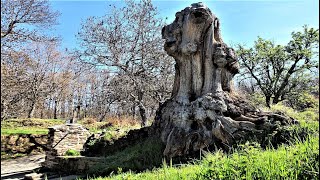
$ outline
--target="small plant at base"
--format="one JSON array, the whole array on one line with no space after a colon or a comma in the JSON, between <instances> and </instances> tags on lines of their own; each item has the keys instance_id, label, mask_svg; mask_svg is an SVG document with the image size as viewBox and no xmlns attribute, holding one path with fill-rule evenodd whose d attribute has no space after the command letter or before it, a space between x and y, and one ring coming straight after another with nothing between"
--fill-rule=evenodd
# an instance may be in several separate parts
<instances>
[{"instance_id":1,"label":"small plant at base","mask_svg":"<svg viewBox=\"0 0 320 180\"><path fill-rule=\"evenodd\" d=\"M72 149L70 149L66 151L65 154L67 156L80 156L80 152L76 150Z\"/></svg>"},{"instance_id":2,"label":"small plant at base","mask_svg":"<svg viewBox=\"0 0 320 180\"><path fill-rule=\"evenodd\" d=\"M92 139L88 142L88 146L93 146L97 141L97 139Z\"/></svg>"}]
</instances>

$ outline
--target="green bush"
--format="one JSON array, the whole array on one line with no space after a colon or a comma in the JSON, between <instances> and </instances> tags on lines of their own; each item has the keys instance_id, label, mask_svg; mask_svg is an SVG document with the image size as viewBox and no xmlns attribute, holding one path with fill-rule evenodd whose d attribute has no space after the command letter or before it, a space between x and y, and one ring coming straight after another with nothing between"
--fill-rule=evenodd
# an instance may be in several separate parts
<instances>
[{"instance_id":1,"label":"green bush","mask_svg":"<svg viewBox=\"0 0 320 180\"><path fill-rule=\"evenodd\" d=\"M274 112L280 112L286 114L286 115L291 117L299 121L319 121L319 113L314 109L306 109L305 111L299 112L295 110L292 108L284 106L282 103L277 103L279 104L273 105L272 104L270 109L265 108L264 110L266 111L270 110Z\"/></svg>"},{"instance_id":2,"label":"green bush","mask_svg":"<svg viewBox=\"0 0 320 180\"><path fill-rule=\"evenodd\" d=\"M309 93L305 92L303 92L291 97L290 97L282 102L279 103L275 105L270 105L272 106L276 106L285 107L286 109L290 109L301 112L314 112L315 114L319 114L319 99L315 97ZM253 105L259 108L266 108L266 104L265 97L263 94L257 92L252 94L251 94L246 97L252 104Z\"/></svg>"},{"instance_id":3,"label":"green bush","mask_svg":"<svg viewBox=\"0 0 320 180\"><path fill-rule=\"evenodd\" d=\"M291 107L299 111L304 111L308 109L318 109L319 105L319 99L317 98L313 95L305 91L303 92L301 92L293 94L290 97L289 95L286 101L285 99L285 104L286 104Z\"/></svg>"},{"instance_id":4,"label":"green bush","mask_svg":"<svg viewBox=\"0 0 320 180\"><path fill-rule=\"evenodd\" d=\"M248 99L252 104L253 105L259 108L262 108L266 106L266 102L265 97L263 94L259 93L254 93L247 96Z\"/></svg>"},{"instance_id":5,"label":"green bush","mask_svg":"<svg viewBox=\"0 0 320 180\"><path fill-rule=\"evenodd\" d=\"M80 156L80 152L76 150L72 149L70 149L66 151L65 154L67 156Z\"/></svg>"}]
</instances>

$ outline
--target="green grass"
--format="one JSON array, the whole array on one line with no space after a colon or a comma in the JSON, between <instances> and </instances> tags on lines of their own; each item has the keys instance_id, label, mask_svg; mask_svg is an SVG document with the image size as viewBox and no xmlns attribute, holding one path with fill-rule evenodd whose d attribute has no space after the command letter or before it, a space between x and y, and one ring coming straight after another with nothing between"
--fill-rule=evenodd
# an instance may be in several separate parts
<instances>
[{"instance_id":1,"label":"green grass","mask_svg":"<svg viewBox=\"0 0 320 180\"><path fill-rule=\"evenodd\" d=\"M203 170L196 175L201 179L211 178L216 179L293 179L316 178L316 175L319 171L319 164L318 160L319 154L318 150L319 148L318 137L310 137L304 142L298 141L291 146L287 146L283 145L277 149L270 148L266 150L262 150L262 149L248 144L244 145L243 149L235 152L231 155L227 156L219 152L214 154L208 154L202 163L201 167ZM314 174L309 174L310 171Z\"/></svg>"},{"instance_id":2,"label":"green grass","mask_svg":"<svg viewBox=\"0 0 320 180\"><path fill-rule=\"evenodd\" d=\"M225 154L220 151L213 153L206 153L205 157L201 160L191 163L178 166L168 165L164 162L161 168L151 170L140 173L135 173L131 171L107 177L92 178L96 180L121 179L134 179L138 180L143 179L171 180L190 179L271 179L290 179L294 180L303 179L317 179L319 172L319 139L318 135L310 135L304 142L297 140L289 146L287 145L283 145L276 149L270 148L263 150L259 146L248 143L243 145L241 149L235 150L235 152L229 155Z\"/></svg>"},{"instance_id":3,"label":"green grass","mask_svg":"<svg viewBox=\"0 0 320 180\"><path fill-rule=\"evenodd\" d=\"M319 113L318 109L314 108L313 109L311 108L304 110L306 111L299 112L289 107L284 106L282 103L279 103L275 105L271 105L271 108L264 108L265 111L279 112L286 114L286 115L291 117L299 121L319 121Z\"/></svg>"},{"instance_id":4,"label":"green grass","mask_svg":"<svg viewBox=\"0 0 320 180\"><path fill-rule=\"evenodd\" d=\"M80 156L80 152L76 150L72 149L70 149L65 152L65 156Z\"/></svg>"},{"instance_id":5,"label":"green grass","mask_svg":"<svg viewBox=\"0 0 320 180\"><path fill-rule=\"evenodd\" d=\"M48 127L55 126L53 125L65 124L65 120L57 119L45 119L31 118L27 119L11 119L5 120L1 122L1 134L3 135L18 134L47 134L48 132ZM79 124L81 124L86 128L92 133L98 133L104 131L102 130L107 131L105 138L107 140L112 140L117 139L127 134L129 130L140 128L137 126L128 126L124 127L110 126L105 126L109 123L107 122L97 122L90 124L86 124L82 122L84 121L79 121Z\"/></svg>"},{"instance_id":6,"label":"green grass","mask_svg":"<svg viewBox=\"0 0 320 180\"><path fill-rule=\"evenodd\" d=\"M284 143L286 144L277 144L274 148L270 143L265 147L261 149L260 144L250 141L243 144L233 150L233 153L227 154L220 152L208 153L200 160L194 160L186 164L178 165L174 165L163 162L161 168L156 168L163 160L159 151L155 156L151 149L148 153L148 149L153 148L153 144L149 142L138 146L130 147L125 150L107 158L106 163L98 168L92 170L95 172L105 172L101 174L97 173L92 173L98 178L91 178L97 180L120 179L161 179L165 180L196 179L291 179L295 180L302 179L316 179L319 175L319 122L314 119L306 119L303 112L296 112L289 108L287 109L281 108L278 104L278 108L273 107L273 111L281 110L299 120L299 124L281 128L271 137L271 141ZM150 160L148 166L136 166L141 158ZM142 169L147 167L149 170ZM154 158L158 159L155 162Z\"/></svg>"},{"instance_id":7,"label":"green grass","mask_svg":"<svg viewBox=\"0 0 320 180\"><path fill-rule=\"evenodd\" d=\"M66 121L62 120L56 119L38 119L32 118L30 119L11 119L5 120L1 122L1 135L20 134L47 134L48 132L48 127L60 124L62 124Z\"/></svg>"},{"instance_id":8,"label":"green grass","mask_svg":"<svg viewBox=\"0 0 320 180\"><path fill-rule=\"evenodd\" d=\"M90 169L89 174L95 176L104 175L108 175L111 173L118 173L123 171L127 171L131 170L140 171L144 170L148 168L152 168L156 166L160 167L162 160L162 156L163 146L158 139L149 138L144 141L127 148L122 151L117 152L114 154L106 157L104 162L102 164L98 164Z\"/></svg>"},{"instance_id":9,"label":"green grass","mask_svg":"<svg viewBox=\"0 0 320 180\"><path fill-rule=\"evenodd\" d=\"M92 133L102 133L100 132L105 131L109 132L109 139L117 139L118 137L122 137L123 135L127 134L128 131L135 129L139 129L141 127L139 126L129 126L131 125L123 126L111 126L105 127L106 124L110 124L107 122L96 122L92 124L86 124L81 121L79 121L79 124L81 124L86 128ZM108 139L108 136L105 137ZM114 136L115 138L113 138Z\"/></svg>"},{"instance_id":10,"label":"green grass","mask_svg":"<svg viewBox=\"0 0 320 180\"><path fill-rule=\"evenodd\" d=\"M48 129L31 128L19 128L11 129L1 128L1 135L5 135L18 134L46 134L48 133Z\"/></svg>"}]
</instances>

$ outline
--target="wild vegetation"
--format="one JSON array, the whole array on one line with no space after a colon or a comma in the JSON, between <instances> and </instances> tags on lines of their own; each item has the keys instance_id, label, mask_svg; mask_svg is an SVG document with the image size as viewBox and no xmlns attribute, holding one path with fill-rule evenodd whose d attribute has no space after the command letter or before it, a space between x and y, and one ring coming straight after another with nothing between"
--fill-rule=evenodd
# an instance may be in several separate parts
<instances>
[{"instance_id":1,"label":"wild vegetation","mask_svg":"<svg viewBox=\"0 0 320 180\"><path fill-rule=\"evenodd\" d=\"M319 154L318 150L319 146L319 123L318 119L311 120L311 119L306 120L303 112L299 112L281 105L272 106L270 108L274 111L284 110L282 111L291 115L300 120L300 124L284 128L264 140L252 139L244 142L230 152L227 153L220 150L213 152L202 151L196 158L185 161L181 164L179 160L174 162L171 160L161 158L161 151L162 147L155 143L150 144L150 139L145 142L116 153L107 157L106 163L100 164L91 169L89 179L150 179L154 178L159 179L253 179L257 178L268 179L277 179L281 178L290 179L314 179L318 177L319 169ZM317 115L313 110L312 114ZM266 142L261 146L261 142Z\"/></svg>"},{"instance_id":2,"label":"wild vegetation","mask_svg":"<svg viewBox=\"0 0 320 180\"><path fill-rule=\"evenodd\" d=\"M100 177L91 179L101 180L104 179L173 179L283 179L315 179L318 177L319 169L319 154L318 150L319 146L318 142L319 138L317 136L310 136L306 141L302 142L296 141L289 146L283 145L277 149L270 148L263 150L256 144L245 144L238 150L229 155L225 154L220 151L213 153L204 152L205 155L202 160L194 160L193 163L178 165L173 165L168 162L164 162L161 168L139 173L135 173L131 171L125 173L121 173L123 169L119 168L117 172L122 174L112 175L109 177L104 178Z\"/></svg>"}]
</instances>

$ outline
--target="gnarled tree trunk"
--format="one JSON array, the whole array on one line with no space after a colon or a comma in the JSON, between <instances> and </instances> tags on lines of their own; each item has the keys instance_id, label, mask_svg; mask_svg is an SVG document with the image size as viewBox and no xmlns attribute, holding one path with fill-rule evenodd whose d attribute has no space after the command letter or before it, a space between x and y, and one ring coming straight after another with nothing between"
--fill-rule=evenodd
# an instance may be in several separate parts
<instances>
[{"instance_id":1,"label":"gnarled tree trunk","mask_svg":"<svg viewBox=\"0 0 320 180\"><path fill-rule=\"evenodd\" d=\"M161 105L158 110L153 126L161 132L161 139L166 145L164 155L170 157L186 155L193 151L197 151L212 145L219 143L229 147L234 144L239 140L250 134L260 134L274 126L274 122L279 121L289 121L289 118L283 116L263 113L258 112L254 107L249 105L246 101L235 95L232 88L232 78L239 70L239 65L234 50L228 46L222 41L219 24L219 19L205 6L201 3L196 3L177 13L174 22L164 27L162 31L162 35L165 40L164 47L167 53L175 59L176 63L175 69L176 71L174 85L171 98Z\"/></svg>"}]
</instances>

